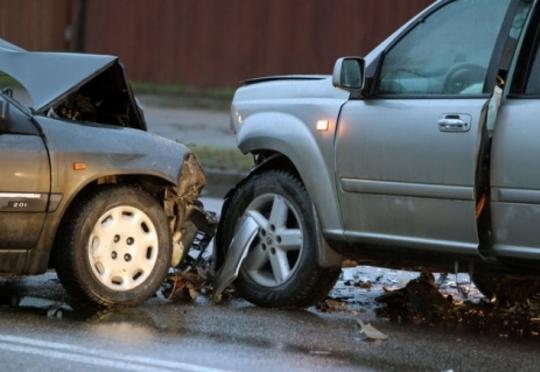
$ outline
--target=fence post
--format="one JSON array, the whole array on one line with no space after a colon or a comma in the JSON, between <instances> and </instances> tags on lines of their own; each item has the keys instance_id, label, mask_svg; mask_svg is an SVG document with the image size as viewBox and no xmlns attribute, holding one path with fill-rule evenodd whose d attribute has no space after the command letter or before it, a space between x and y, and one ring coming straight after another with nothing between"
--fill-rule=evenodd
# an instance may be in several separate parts
<instances>
[{"instance_id":1,"label":"fence post","mask_svg":"<svg viewBox=\"0 0 540 372\"><path fill-rule=\"evenodd\" d=\"M72 48L71 46L72 51L77 52L83 52L85 49L85 39L87 16L87 0L77 0L76 16L75 23L73 31Z\"/></svg>"}]
</instances>

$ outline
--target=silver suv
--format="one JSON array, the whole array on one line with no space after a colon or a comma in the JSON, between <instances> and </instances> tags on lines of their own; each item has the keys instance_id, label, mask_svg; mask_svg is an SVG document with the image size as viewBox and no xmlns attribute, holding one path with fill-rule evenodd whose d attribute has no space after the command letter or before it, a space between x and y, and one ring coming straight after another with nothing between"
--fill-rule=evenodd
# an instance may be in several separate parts
<instances>
[{"instance_id":1,"label":"silver suv","mask_svg":"<svg viewBox=\"0 0 540 372\"><path fill-rule=\"evenodd\" d=\"M255 167L249 176L228 194L218 235L218 262L222 262L243 216L250 215L258 224L257 235L251 244L236 283L241 294L254 303L265 306L304 307L316 302L334 285L344 258L353 258L362 264L399 268L470 272L481 291L492 297L501 287L501 283L519 273L524 286L536 281L540 266L540 185L540 82L540 4L536 1L514 0L448 0L436 2L392 35L365 58L346 57L338 60L332 76L283 76L249 80L236 92L232 106L232 117L240 150L254 155Z\"/></svg>"}]
</instances>

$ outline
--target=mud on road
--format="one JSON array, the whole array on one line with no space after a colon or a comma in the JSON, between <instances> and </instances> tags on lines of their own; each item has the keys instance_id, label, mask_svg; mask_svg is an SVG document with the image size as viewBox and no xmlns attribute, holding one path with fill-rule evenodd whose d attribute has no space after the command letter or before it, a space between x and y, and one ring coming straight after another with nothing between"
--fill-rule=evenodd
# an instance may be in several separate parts
<instances>
[{"instance_id":1,"label":"mud on road","mask_svg":"<svg viewBox=\"0 0 540 372\"><path fill-rule=\"evenodd\" d=\"M470 281L469 276L464 274L454 275L425 273L421 274L391 270L383 270L364 267L344 271L346 278L338 283L326 301L319 305L321 311L348 311L362 313L371 311L379 318L402 324L412 324L457 331L467 331L492 337L513 338L540 339L540 296L533 296L526 298L516 298L505 301L485 298Z\"/></svg>"}]
</instances>

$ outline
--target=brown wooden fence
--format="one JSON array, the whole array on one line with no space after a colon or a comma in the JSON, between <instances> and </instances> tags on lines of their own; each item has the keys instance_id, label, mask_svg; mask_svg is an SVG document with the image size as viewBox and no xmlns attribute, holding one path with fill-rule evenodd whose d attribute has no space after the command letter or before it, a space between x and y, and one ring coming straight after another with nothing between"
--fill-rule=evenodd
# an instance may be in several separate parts
<instances>
[{"instance_id":1,"label":"brown wooden fence","mask_svg":"<svg viewBox=\"0 0 540 372\"><path fill-rule=\"evenodd\" d=\"M32 50L61 50L66 49L67 45L65 32L71 16L71 0L0 0L0 37L4 38L11 42Z\"/></svg>"},{"instance_id":2,"label":"brown wooden fence","mask_svg":"<svg viewBox=\"0 0 540 372\"><path fill-rule=\"evenodd\" d=\"M163 83L176 83L202 87L234 85L240 80L250 77L271 74L300 73L329 73L336 58L345 55L363 55L432 0L151 0L87 0L86 51L119 55L127 66L130 79ZM63 31L73 18L73 0L0 0L0 34L31 48L35 46L55 49L65 44Z\"/></svg>"}]
</instances>

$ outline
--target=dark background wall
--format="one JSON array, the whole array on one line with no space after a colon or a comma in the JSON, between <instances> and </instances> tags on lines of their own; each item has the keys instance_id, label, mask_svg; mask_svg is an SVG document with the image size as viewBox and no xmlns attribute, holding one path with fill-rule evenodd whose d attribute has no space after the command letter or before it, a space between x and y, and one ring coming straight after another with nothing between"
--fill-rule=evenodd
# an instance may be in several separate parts
<instances>
[{"instance_id":1,"label":"dark background wall","mask_svg":"<svg viewBox=\"0 0 540 372\"><path fill-rule=\"evenodd\" d=\"M0 0L0 36L11 42L32 50L54 50L65 49L67 46L65 35L66 27L69 23L71 18L71 6L72 0Z\"/></svg>"},{"instance_id":2,"label":"dark background wall","mask_svg":"<svg viewBox=\"0 0 540 372\"><path fill-rule=\"evenodd\" d=\"M363 55L421 9L430 4L433 0L151 0L87 0L84 51L119 55L127 67L131 80L181 84L202 87L233 86L240 80L258 75L293 73L329 73L336 58L346 55ZM77 27L78 0L0 0L0 35L29 49L64 49L73 45Z\"/></svg>"}]
</instances>

